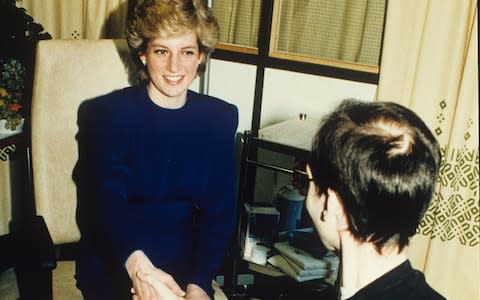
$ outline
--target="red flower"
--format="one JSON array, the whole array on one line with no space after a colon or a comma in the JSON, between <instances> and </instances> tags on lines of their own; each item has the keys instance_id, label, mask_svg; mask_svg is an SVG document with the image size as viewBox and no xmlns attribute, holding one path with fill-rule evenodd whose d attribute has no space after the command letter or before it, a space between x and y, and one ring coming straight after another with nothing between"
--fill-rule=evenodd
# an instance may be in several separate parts
<instances>
[{"instance_id":1,"label":"red flower","mask_svg":"<svg viewBox=\"0 0 480 300\"><path fill-rule=\"evenodd\" d=\"M8 109L12 111L18 112L22 107L22 105L18 103L12 103L8 105Z\"/></svg>"}]
</instances>

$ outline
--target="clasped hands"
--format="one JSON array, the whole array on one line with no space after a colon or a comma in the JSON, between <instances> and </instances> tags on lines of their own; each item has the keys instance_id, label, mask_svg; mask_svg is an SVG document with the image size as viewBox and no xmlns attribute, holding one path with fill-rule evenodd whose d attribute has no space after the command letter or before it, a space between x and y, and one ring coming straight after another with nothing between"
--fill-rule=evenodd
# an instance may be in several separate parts
<instances>
[{"instance_id":1,"label":"clasped hands","mask_svg":"<svg viewBox=\"0 0 480 300\"><path fill-rule=\"evenodd\" d=\"M133 300L211 300L210 298L202 288L195 284L188 284L185 292L183 291L171 275L155 267L144 253L140 250L136 250L130 255L125 264L126 269L132 282L132 286L131 291Z\"/></svg>"}]
</instances>

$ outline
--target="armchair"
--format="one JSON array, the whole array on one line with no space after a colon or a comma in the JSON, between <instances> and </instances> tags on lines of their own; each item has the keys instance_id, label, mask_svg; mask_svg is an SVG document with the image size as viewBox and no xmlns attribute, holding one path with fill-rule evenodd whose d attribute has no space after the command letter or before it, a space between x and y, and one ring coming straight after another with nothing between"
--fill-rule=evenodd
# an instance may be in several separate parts
<instances>
[{"instance_id":1,"label":"armchair","mask_svg":"<svg viewBox=\"0 0 480 300\"><path fill-rule=\"evenodd\" d=\"M47 237L42 239L46 247L40 265L31 266L32 254L19 254L22 258L31 257L25 262L19 262L16 269L19 291L22 299L46 299L51 298L62 299L81 298L80 293L75 287L74 270L75 244L80 240L80 232L76 223L77 192L72 176L73 170L78 158L77 143L75 137L78 130L77 123L77 114L80 105L83 101L133 83L130 79L131 61L126 41L121 40L48 40L39 42L37 49L31 112L31 157L33 193L36 215L33 222L18 234L20 249L36 247L40 239L39 232L47 233ZM62 284L63 288L52 288L52 284ZM48 246L55 246L49 253ZM71 274L62 274L65 270ZM56 277L63 278L56 281Z\"/></svg>"}]
</instances>

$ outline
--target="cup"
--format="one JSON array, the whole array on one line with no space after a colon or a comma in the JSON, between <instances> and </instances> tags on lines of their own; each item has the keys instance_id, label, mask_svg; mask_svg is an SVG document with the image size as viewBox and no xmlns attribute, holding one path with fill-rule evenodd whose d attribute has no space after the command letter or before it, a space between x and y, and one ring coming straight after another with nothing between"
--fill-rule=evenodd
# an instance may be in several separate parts
<instances>
[{"instance_id":1,"label":"cup","mask_svg":"<svg viewBox=\"0 0 480 300\"><path fill-rule=\"evenodd\" d=\"M294 189L292 185L286 185L279 190L277 198L279 207L280 214L279 229L281 231L293 231L296 229L301 217L304 204L305 196L301 195Z\"/></svg>"}]
</instances>

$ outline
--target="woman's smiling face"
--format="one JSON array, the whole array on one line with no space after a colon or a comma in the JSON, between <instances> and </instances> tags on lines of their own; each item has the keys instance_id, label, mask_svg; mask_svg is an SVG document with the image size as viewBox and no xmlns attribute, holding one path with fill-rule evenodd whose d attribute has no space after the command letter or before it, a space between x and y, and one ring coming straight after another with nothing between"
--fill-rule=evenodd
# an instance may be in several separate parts
<instances>
[{"instance_id":1,"label":"woman's smiling face","mask_svg":"<svg viewBox=\"0 0 480 300\"><path fill-rule=\"evenodd\" d=\"M184 34L166 38L158 37L149 41L147 48L144 53L140 53L140 58L147 68L149 74L150 80L147 87L149 95L156 104L167 107L181 107L185 103L187 89L196 77L198 67L203 58L203 53L200 52L197 37L194 31L189 31Z\"/></svg>"}]
</instances>

